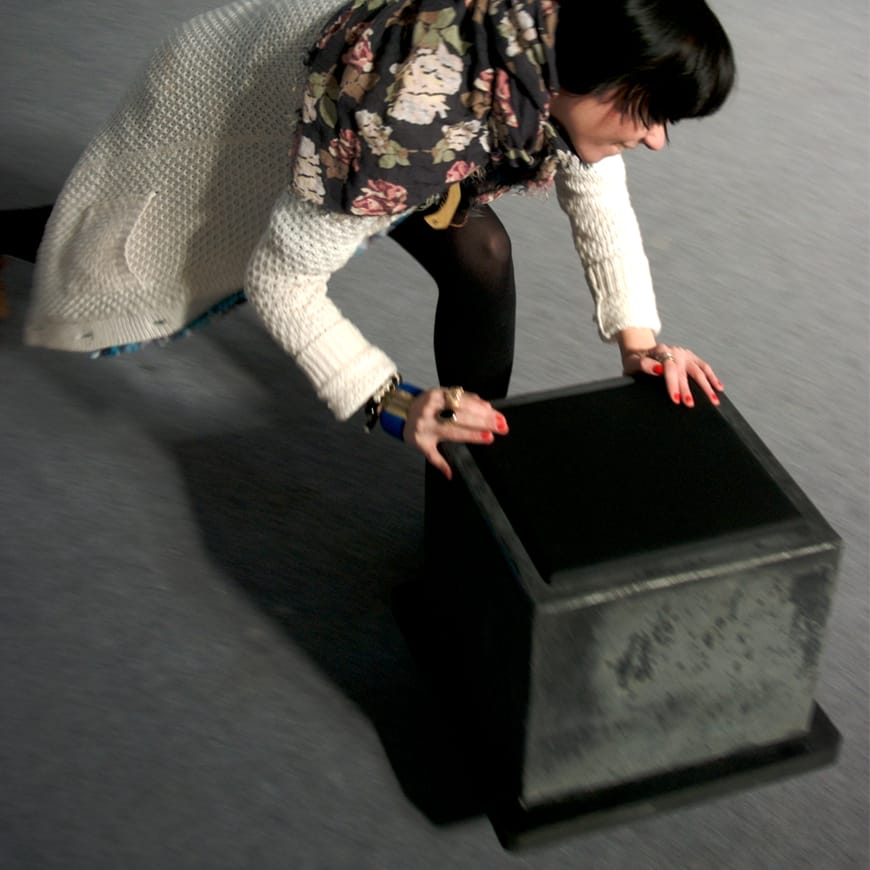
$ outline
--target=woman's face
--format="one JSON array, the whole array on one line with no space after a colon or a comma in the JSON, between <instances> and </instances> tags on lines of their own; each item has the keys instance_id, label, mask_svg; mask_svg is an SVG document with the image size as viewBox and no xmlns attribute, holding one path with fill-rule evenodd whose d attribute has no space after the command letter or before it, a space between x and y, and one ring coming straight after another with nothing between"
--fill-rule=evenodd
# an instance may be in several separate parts
<instances>
[{"instance_id":1,"label":"woman's face","mask_svg":"<svg viewBox=\"0 0 870 870\"><path fill-rule=\"evenodd\" d=\"M570 137L573 147L584 162L595 163L606 157L618 154L627 149L633 149L642 144L652 150L662 150L667 140L665 124L658 124L648 127L621 112L612 96L578 95L567 92L556 92L551 95L550 113L562 126Z\"/></svg>"}]
</instances>

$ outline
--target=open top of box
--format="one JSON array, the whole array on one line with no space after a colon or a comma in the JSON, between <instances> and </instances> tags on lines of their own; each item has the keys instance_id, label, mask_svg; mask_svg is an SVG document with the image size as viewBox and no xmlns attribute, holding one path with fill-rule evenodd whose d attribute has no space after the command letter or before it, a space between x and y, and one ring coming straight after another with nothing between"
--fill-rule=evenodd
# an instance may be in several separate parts
<instances>
[{"instance_id":1,"label":"open top of box","mask_svg":"<svg viewBox=\"0 0 870 870\"><path fill-rule=\"evenodd\" d=\"M619 379L497 403L509 419L511 434L489 447L471 447L468 452L542 578L550 584L591 565L717 539L798 519L812 507L726 399L718 409L697 393L695 408L672 405L657 378Z\"/></svg>"}]
</instances>

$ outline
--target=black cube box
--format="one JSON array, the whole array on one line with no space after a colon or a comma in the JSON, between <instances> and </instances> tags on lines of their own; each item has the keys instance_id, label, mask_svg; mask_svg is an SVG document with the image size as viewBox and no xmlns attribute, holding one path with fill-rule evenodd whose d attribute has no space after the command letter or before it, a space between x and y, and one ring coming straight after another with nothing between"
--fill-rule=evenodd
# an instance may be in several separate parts
<instances>
[{"instance_id":1,"label":"black cube box","mask_svg":"<svg viewBox=\"0 0 870 870\"><path fill-rule=\"evenodd\" d=\"M820 727L829 762L838 736L812 701L840 551L840 539L725 397L718 409L697 393L695 409L672 405L657 378L613 380L498 402L512 430L490 447L445 446L455 477L449 484L431 472L427 478L425 611L438 628L439 666L475 736L494 796L519 828L555 807L561 820L582 808L617 807L631 793L649 807L653 792L672 791L683 772L696 784L817 750Z\"/></svg>"}]
</instances>

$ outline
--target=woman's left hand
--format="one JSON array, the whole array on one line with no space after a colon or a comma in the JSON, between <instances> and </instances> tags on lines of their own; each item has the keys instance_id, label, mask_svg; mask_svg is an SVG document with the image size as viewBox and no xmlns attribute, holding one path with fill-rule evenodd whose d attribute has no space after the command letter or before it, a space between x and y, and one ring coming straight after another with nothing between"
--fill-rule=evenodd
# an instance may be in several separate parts
<instances>
[{"instance_id":1,"label":"woman's left hand","mask_svg":"<svg viewBox=\"0 0 870 870\"><path fill-rule=\"evenodd\" d=\"M652 347L642 350L632 350L624 349L622 353L624 373L628 375L643 372L652 375L663 377L671 400L676 404L682 404L692 408L694 402L689 385L690 379L698 385L714 405L720 404L717 392L725 389L710 365L689 349L680 346L658 343Z\"/></svg>"}]
</instances>

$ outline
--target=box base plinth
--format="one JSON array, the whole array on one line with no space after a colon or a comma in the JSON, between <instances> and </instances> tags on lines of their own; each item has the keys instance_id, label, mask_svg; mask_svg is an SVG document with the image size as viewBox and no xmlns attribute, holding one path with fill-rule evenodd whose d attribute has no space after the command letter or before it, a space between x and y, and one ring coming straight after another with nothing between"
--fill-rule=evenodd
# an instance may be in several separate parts
<instances>
[{"instance_id":1,"label":"box base plinth","mask_svg":"<svg viewBox=\"0 0 870 870\"><path fill-rule=\"evenodd\" d=\"M836 761L842 736L823 710L816 703L809 732L801 737L738 753L701 764L595 792L590 792L527 810L514 798L496 796L488 814L497 836L505 848L514 851L541 845L558 839L640 819L651 815L763 785L828 765Z\"/></svg>"}]
</instances>

